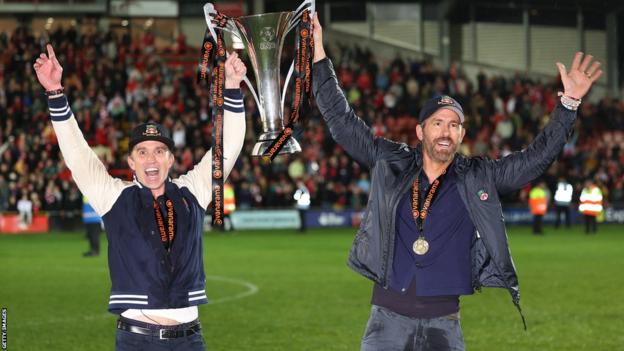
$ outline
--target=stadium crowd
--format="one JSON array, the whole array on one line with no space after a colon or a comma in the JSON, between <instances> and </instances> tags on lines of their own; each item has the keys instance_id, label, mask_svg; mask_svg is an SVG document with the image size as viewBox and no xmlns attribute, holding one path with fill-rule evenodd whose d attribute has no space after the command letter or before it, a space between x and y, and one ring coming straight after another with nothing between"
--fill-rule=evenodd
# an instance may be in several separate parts
<instances>
[{"instance_id":1,"label":"stadium crowd","mask_svg":"<svg viewBox=\"0 0 624 351\"><path fill-rule=\"evenodd\" d=\"M0 211L13 211L24 194L32 201L35 212L43 210L79 217L82 198L60 156L55 136L48 120L47 105L32 68L33 61L48 41L53 44L64 70L64 85L73 111L89 143L107 166L111 174L130 180L131 174L126 165L128 131L139 123L152 119L171 129L176 146L174 176L192 168L210 146L212 130L210 122L209 94L195 83L196 61L184 64L184 57L199 56L198 50L189 50L182 37L172 47L156 48L153 34L147 33L139 40L114 32L81 34L72 29L60 29L36 37L24 26L11 33L0 33ZM352 47L335 47L332 55L340 82L357 114L371 126L374 134L416 145L414 129L421 104L433 94L447 94L456 98L463 106L466 113L466 137L460 151L468 155L481 155L498 158L526 146L546 122L557 102L558 78L545 82L535 81L519 74L513 77L479 75L476 81L468 80L458 64L443 72L428 61L379 60L371 52ZM304 152L277 158L270 166L250 154L261 127L259 113L251 94L247 93L246 108L249 128L244 149L229 180L234 186L238 208L273 207L292 207L296 179L303 179L312 196L312 206L327 208L361 208L365 206L370 184L367 170L363 169L333 142L316 108L311 105L305 124L295 132ZM579 193L585 179L594 178L602 185L607 202L624 202L624 174L620 165L624 164L624 102L606 96L597 103L583 102L575 132L560 158L543 177L553 190L558 176L566 177ZM529 186L526 190L505 196L505 202L525 202Z\"/></svg>"}]
</instances>

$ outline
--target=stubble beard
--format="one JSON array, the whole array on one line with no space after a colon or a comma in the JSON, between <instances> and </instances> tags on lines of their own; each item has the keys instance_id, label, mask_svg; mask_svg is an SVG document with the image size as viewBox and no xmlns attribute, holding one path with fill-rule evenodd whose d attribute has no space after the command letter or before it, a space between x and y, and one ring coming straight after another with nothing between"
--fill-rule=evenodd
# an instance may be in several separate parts
<instances>
[{"instance_id":1,"label":"stubble beard","mask_svg":"<svg viewBox=\"0 0 624 351\"><path fill-rule=\"evenodd\" d=\"M445 163L453 159L458 149L458 145L453 142L451 138L439 138L430 142L426 137L423 140L423 142L425 151L430 158L434 161L440 163ZM439 142L444 140L449 142L449 146L448 150L439 151L435 149L435 145Z\"/></svg>"}]
</instances>

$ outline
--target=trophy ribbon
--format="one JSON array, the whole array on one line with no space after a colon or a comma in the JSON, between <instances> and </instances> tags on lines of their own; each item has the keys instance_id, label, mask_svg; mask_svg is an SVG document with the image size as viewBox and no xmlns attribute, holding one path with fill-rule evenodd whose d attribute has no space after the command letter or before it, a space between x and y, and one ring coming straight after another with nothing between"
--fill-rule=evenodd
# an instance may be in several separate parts
<instances>
[{"instance_id":1,"label":"trophy ribbon","mask_svg":"<svg viewBox=\"0 0 624 351\"><path fill-rule=\"evenodd\" d=\"M307 109L309 103L308 99L311 93L311 73L312 57L314 45L311 28L311 19L309 9L305 9L302 14L301 20L297 26L295 50L295 58L296 62L294 67L295 85L295 90L292 104L290 117L288 123L267 149L262 158L266 161L272 161L284 146L293 133L295 124L300 124L301 117Z\"/></svg>"},{"instance_id":2,"label":"trophy ribbon","mask_svg":"<svg viewBox=\"0 0 624 351\"><path fill-rule=\"evenodd\" d=\"M213 226L223 229L224 203L223 191L224 183L223 158L223 126L224 110L225 70L226 50L222 31L211 32L207 29L204 36L204 41L202 47L197 81L200 87L207 87L211 94L212 116L213 120L212 179ZM227 24L227 18L224 14L218 13L214 20L216 26L222 28Z\"/></svg>"}]
</instances>

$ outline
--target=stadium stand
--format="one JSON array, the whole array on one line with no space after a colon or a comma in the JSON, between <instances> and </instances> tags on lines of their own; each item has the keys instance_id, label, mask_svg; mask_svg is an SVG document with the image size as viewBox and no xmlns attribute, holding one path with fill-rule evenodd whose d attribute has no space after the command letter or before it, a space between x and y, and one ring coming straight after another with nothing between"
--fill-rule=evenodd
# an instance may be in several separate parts
<instances>
[{"instance_id":1,"label":"stadium stand","mask_svg":"<svg viewBox=\"0 0 624 351\"><path fill-rule=\"evenodd\" d=\"M52 43L64 68L64 83L73 110L88 141L113 175L129 179L131 174L126 165L128 131L137 124L149 120L159 121L172 130L177 149L174 176L190 169L211 145L211 128L207 94L195 85L196 49L190 49L181 35L173 46L156 47L153 33L147 31L138 39L115 32L78 33L72 26L35 37L26 27L18 26L13 32L0 34L0 211L15 211L18 198L27 192L35 211L49 211L51 227L62 227L80 221L81 196L60 156L56 139L48 120L46 104L32 68L32 62L47 41ZM475 82L467 78L459 65L453 65L447 70L440 70L427 60L379 59L372 52L353 46L337 46L331 53L342 86L357 114L371 126L374 134L415 145L416 116L424 100L435 94L449 94L462 103L467 116L466 126L467 134L461 151L466 154L498 158L527 145L548 119L549 112L554 108L560 87L557 79L538 81L519 74L513 77L494 76L480 73ZM296 133L304 151L298 154L279 157L269 166L250 154L260 127L259 112L248 93L246 107L249 128L244 149L229 179L235 187L237 208L294 207L295 180L302 179L312 194L312 207L340 209L346 208L359 209L365 206L369 187L368 172L363 169L332 141L316 109L310 108L307 124ZM583 103L575 132L560 158L543 177L553 191L559 174L568 179L579 193L584 178L597 178L609 203L624 203L624 174L620 165L624 163L624 102L610 97L605 97L596 103ZM527 193L527 189L505 197L507 203L525 202Z\"/></svg>"}]
</instances>

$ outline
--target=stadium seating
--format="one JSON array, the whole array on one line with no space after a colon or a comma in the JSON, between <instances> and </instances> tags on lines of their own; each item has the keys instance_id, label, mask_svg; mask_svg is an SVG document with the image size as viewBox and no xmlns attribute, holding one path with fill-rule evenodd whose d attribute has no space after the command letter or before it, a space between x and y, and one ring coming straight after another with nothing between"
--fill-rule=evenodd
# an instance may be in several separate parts
<instances>
[{"instance_id":1,"label":"stadium seating","mask_svg":"<svg viewBox=\"0 0 624 351\"><path fill-rule=\"evenodd\" d=\"M196 50L189 50L183 41L171 49L155 48L149 34L139 41L112 33L80 34L71 29L58 29L46 36L36 37L22 26L11 33L0 33L0 211L14 211L23 192L28 193L36 211L48 211L62 218L78 218L80 211L80 195L71 179L71 174L62 161L54 134L48 121L46 102L31 65L46 41L51 41L64 68L64 84L74 113L89 143L114 175L127 179L132 175L125 164L129 131L135 124L148 120L160 122L172 130L177 148L173 176L183 173L193 166L211 145L211 127L207 93L195 85L195 63L192 58ZM466 112L466 138L461 149L462 153L498 158L525 147L547 121L557 101L557 93L561 88L556 80L543 82L530 80L520 75L509 77L480 75L477 81L468 81L458 65L443 72L428 62L380 61L373 53L353 47L338 47L331 51L338 76L347 97L359 116L371 126L375 135L415 145L416 117L422 102L434 94L448 94L458 99ZM327 208L361 208L365 206L369 184L367 170L362 168L333 142L316 108L312 106L307 115L307 123L296 131L304 152L277 158L270 166L249 155L260 130L259 114L251 96L247 93L248 132L244 149L230 178L235 189L238 208L294 207L295 179L302 178L312 193L312 206ZM624 202L624 174L620 165L624 163L624 102L606 97L596 104L584 103L581 108L576 130L557 163L543 177L553 189L559 175L566 177L579 191L583 180L592 177L599 181L610 203ZM505 202L524 202L526 190L505 196Z\"/></svg>"}]
</instances>

